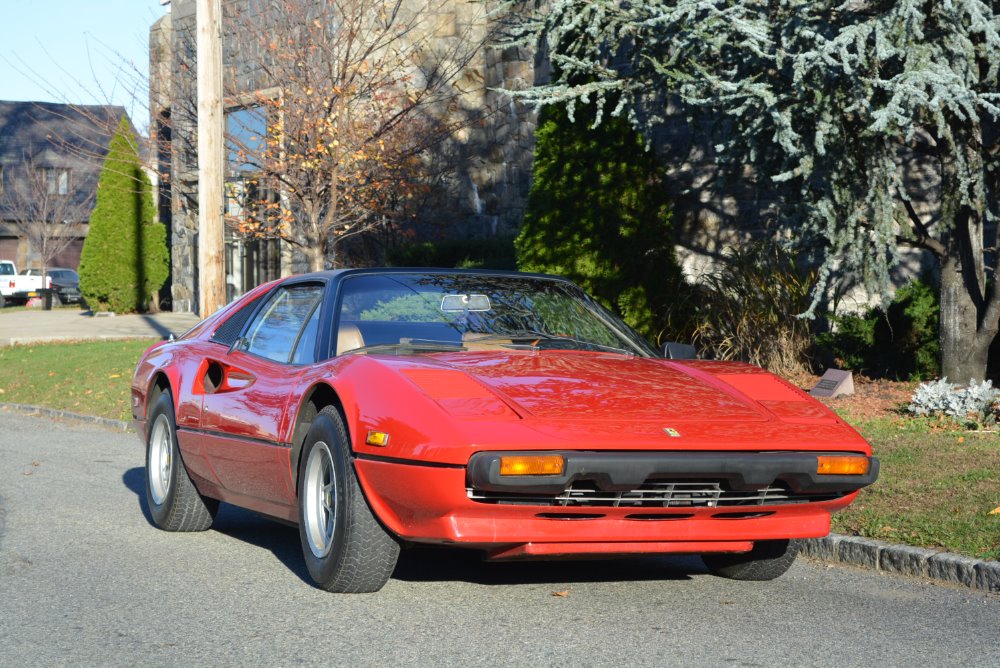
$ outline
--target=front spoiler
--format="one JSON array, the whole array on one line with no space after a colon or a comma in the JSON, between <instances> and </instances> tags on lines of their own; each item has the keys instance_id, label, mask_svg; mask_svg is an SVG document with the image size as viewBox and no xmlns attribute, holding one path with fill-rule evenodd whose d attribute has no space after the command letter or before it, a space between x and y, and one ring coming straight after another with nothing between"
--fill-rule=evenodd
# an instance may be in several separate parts
<instances>
[{"instance_id":1,"label":"front spoiler","mask_svg":"<svg viewBox=\"0 0 1000 668\"><path fill-rule=\"evenodd\" d=\"M864 475L817 475L817 457L823 455L842 455L854 453L772 452L759 453L717 452L702 453L698 452L598 452L558 451L518 452L483 452L472 455L467 470L467 483L470 488L482 491L533 494L558 494L568 489L576 480L592 481L601 491L618 492L636 489L650 479L691 480L723 480L732 490L756 490L778 483L786 483L792 492L806 494L853 492L874 482L878 477L879 461L871 456L868 473ZM562 475L500 476L500 457L524 455L563 455L565 466Z\"/></svg>"}]
</instances>

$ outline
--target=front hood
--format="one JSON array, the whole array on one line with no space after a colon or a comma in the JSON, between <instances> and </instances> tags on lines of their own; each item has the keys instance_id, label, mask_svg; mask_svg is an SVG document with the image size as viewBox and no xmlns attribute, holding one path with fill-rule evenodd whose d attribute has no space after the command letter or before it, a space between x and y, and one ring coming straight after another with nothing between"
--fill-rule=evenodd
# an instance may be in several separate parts
<instances>
[{"instance_id":1,"label":"front hood","mask_svg":"<svg viewBox=\"0 0 1000 668\"><path fill-rule=\"evenodd\" d=\"M443 385L470 385L456 371L493 391L522 416L549 419L655 420L659 422L706 421L761 421L769 417L761 407L709 375L665 360L629 357L613 354L559 351L535 353L515 351L453 354L441 354L421 358L422 362L401 370L426 391L432 384L436 390Z\"/></svg>"}]
</instances>

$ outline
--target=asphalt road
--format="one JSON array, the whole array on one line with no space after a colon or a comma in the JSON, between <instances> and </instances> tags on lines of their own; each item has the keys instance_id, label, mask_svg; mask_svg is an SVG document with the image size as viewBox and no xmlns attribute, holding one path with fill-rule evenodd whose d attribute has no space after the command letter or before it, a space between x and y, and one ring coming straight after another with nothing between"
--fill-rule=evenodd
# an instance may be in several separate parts
<instances>
[{"instance_id":1,"label":"asphalt road","mask_svg":"<svg viewBox=\"0 0 1000 668\"><path fill-rule=\"evenodd\" d=\"M0 665L321 665L748 666L1000 666L1000 597L965 589L800 560L785 577L770 583L739 583L708 576L697 557L558 563L485 564L466 552L424 549L405 552L392 581L377 595L332 595L310 587L301 561L296 530L224 505L213 530L196 534L168 534L151 527L144 508L143 451L135 435L0 412Z\"/></svg>"}]
</instances>

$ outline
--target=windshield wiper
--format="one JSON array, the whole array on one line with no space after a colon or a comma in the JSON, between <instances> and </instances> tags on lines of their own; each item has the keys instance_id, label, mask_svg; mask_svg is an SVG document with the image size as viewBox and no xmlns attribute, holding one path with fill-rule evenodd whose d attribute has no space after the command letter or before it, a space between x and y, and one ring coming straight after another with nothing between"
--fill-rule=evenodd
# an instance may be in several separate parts
<instances>
[{"instance_id":1,"label":"windshield wiper","mask_svg":"<svg viewBox=\"0 0 1000 668\"><path fill-rule=\"evenodd\" d=\"M462 342L427 340L404 338L396 343L386 343L366 345L346 351L342 354L384 353L399 354L407 354L413 352L452 352L464 350Z\"/></svg>"},{"instance_id":2,"label":"windshield wiper","mask_svg":"<svg viewBox=\"0 0 1000 668\"><path fill-rule=\"evenodd\" d=\"M469 342L511 341L521 339L531 339L535 342L531 344L522 344L514 343L509 345L521 347L527 347L537 350L543 347L536 344L539 341L554 341L571 343L582 349L595 349L600 351L620 354L631 357L635 356L634 352L625 349L589 341L577 339L569 336L552 334L530 330L521 330L512 332L500 332L487 334L480 338L473 339Z\"/></svg>"}]
</instances>

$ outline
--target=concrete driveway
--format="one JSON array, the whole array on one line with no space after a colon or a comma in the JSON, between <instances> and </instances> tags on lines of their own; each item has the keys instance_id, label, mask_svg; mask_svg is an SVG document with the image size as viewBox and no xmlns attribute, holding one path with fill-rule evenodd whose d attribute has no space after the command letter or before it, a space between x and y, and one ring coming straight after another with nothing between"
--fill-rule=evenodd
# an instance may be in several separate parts
<instances>
[{"instance_id":1,"label":"concrete driveway","mask_svg":"<svg viewBox=\"0 0 1000 668\"><path fill-rule=\"evenodd\" d=\"M197 315L182 313L137 314L108 316L94 316L88 311L63 308L47 311L39 309L19 309L8 308L0 310L0 346L41 342L104 339L137 338L167 338L172 333L177 337L201 320Z\"/></svg>"}]
</instances>

